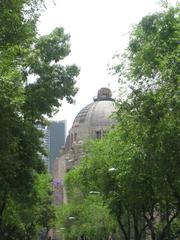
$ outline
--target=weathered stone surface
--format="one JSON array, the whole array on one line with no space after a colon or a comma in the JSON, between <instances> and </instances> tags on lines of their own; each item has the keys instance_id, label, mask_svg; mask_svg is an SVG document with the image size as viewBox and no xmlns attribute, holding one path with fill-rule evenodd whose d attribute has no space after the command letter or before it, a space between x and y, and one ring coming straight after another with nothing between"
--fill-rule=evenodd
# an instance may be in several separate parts
<instances>
[{"instance_id":1,"label":"weathered stone surface","mask_svg":"<svg viewBox=\"0 0 180 240\"><path fill-rule=\"evenodd\" d=\"M70 130L66 140L66 143L60 156L55 161L53 174L55 178L59 178L62 183L66 172L70 170L79 163L80 159L83 154L83 150L82 147L83 143L89 139L101 138L110 128L115 122L112 115L115 110L115 106L114 101L112 98L112 94L110 89L106 88L102 88L98 91L97 98L94 98L94 102L91 103L84 107L78 114L74 120L72 127ZM66 195L65 190L62 186L61 192L63 201L66 202Z\"/></svg>"}]
</instances>

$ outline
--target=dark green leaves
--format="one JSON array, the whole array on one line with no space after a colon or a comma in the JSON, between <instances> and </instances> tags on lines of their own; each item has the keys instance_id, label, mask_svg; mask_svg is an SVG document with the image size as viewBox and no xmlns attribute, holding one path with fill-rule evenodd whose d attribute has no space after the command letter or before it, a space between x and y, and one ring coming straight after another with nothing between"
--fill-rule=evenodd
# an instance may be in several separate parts
<instances>
[{"instance_id":1,"label":"dark green leaves","mask_svg":"<svg viewBox=\"0 0 180 240\"><path fill-rule=\"evenodd\" d=\"M53 61L58 62L58 61L63 59L70 53L70 49L69 40L70 36L69 35L64 33L64 29L62 28L56 28L51 34L44 36L40 37L36 45L36 49L39 50L40 54L41 57L44 62L49 62Z\"/></svg>"},{"instance_id":2,"label":"dark green leaves","mask_svg":"<svg viewBox=\"0 0 180 240\"><path fill-rule=\"evenodd\" d=\"M1 188L0 201L0 234L5 237L4 233L8 232L8 239L33 239L28 234L36 235L37 227L44 225L48 228L49 220L53 218L53 212L50 200L44 202L42 198L46 199L46 193L44 190L40 201L35 202L34 199L36 195L34 187L37 183L36 175L46 171L42 158L45 153L40 139L42 136L35 123L44 124L46 115L51 116L59 107L64 97L71 103L77 90L75 87L76 78L79 73L79 69L76 65L68 66L61 65L60 61L64 59L70 52L69 35L64 33L63 28L56 28L53 32L48 35L39 37L37 34L36 24L40 13L43 7L43 0L1 0L0 3L0 108L0 184ZM11 221L10 211L14 212L18 220L17 224ZM34 211L40 211L41 218L34 216ZM31 205L28 205L31 197L32 200ZM47 182L42 186L46 189ZM27 228L26 230L21 228L22 227ZM25 230L26 236L23 235Z\"/></svg>"}]
</instances>

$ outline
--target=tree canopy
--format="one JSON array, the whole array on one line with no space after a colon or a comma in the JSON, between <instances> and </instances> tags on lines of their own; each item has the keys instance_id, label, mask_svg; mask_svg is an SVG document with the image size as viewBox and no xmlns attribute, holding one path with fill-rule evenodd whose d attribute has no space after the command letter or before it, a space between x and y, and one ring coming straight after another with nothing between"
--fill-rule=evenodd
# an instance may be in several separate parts
<instances>
[{"instance_id":1,"label":"tree canopy","mask_svg":"<svg viewBox=\"0 0 180 240\"><path fill-rule=\"evenodd\" d=\"M37 124L45 124L46 116L51 116L57 111L61 104L62 99L66 98L71 103L77 91L75 86L76 78L80 72L76 65L64 66L61 61L70 53L70 36L64 32L63 28L57 28L48 35L44 36L38 36L37 31L37 22L45 3L41 0L22 0L10 1L2 0L0 3L0 22L1 26L0 33L0 132L0 183L1 187L0 200L0 231L6 228L7 232L8 220L4 221L9 204L16 202L25 203L27 198L33 193L36 180L36 174L44 172L45 168L42 159L42 154L45 154L41 141L42 134L37 128Z\"/></svg>"},{"instance_id":2,"label":"tree canopy","mask_svg":"<svg viewBox=\"0 0 180 240\"><path fill-rule=\"evenodd\" d=\"M179 72L180 48L179 40L180 34L180 26L179 6L171 7L162 12L146 16L135 26L131 34L129 44L127 50L120 59L120 62L114 68L115 73L119 76L120 83L124 81L131 90L126 99L119 100L117 103L117 124L111 132L105 136L102 140L89 143L84 157L81 161L80 165L67 175L68 186L76 182L83 196L87 196L90 191L99 192L102 198L116 218L120 229L122 238L127 240L132 239L139 240L148 237L153 240L161 240L174 239L180 235L179 231L180 205L180 191L179 184L180 178L179 150L180 142L179 105L180 101L179 92L180 70Z\"/></svg>"}]
</instances>

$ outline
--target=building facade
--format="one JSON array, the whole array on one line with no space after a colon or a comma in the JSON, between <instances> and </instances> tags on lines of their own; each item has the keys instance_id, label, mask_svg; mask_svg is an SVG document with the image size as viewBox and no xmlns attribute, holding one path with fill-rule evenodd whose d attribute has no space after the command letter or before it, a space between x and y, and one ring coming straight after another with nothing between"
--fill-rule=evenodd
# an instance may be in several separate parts
<instances>
[{"instance_id":1,"label":"building facade","mask_svg":"<svg viewBox=\"0 0 180 240\"><path fill-rule=\"evenodd\" d=\"M42 158L46 167L48 171L48 173L52 174L52 172L54 161L59 155L60 154L60 150L65 143L66 131L66 125L67 125L65 120L64 120L56 122L57 121L50 121L48 126L40 125L37 126L38 129L42 131L43 135L42 140L41 138L42 144L47 152L47 156L42 156Z\"/></svg>"},{"instance_id":2,"label":"building facade","mask_svg":"<svg viewBox=\"0 0 180 240\"><path fill-rule=\"evenodd\" d=\"M66 132L66 126L67 124L65 120L61 120L63 121L51 121L49 124L48 129L49 147L48 145L49 159L49 172L52 173L52 171L55 159L58 157L60 153L60 149L64 146L65 142Z\"/></svg>"},{"instance_id":3,"label":"building facade","mask_svg":"<svg viewBox=\"0 0 180 240\"><path fill-rule=\"evenodd\" d=\"M42 146L44 147L47 153L47 156L42 155L42 159L44 163L46 168L47 168L47 169L49 173L50 166L49 153L48 155L49 151L49 136L48 127L44 125L39 125L41 124L37 125L37 128L43 133L43 137L41 139Z\"/></svg>"},{"instance_id":4,"label":"building facade","mask_svg":"<svg viewBox=\"0 0 180 240\"><path fill-rule=\"evenodd\" d=\"M111 126L116 122L112 117L112 115L115 110L115 106L111 91L109 88L101 88L98 92L97 96L92 103L89 104L82 109L75 118L66 140L65 146L61 149L60 156L56 158L53 170L53 175L55 180L61 183L59 194L62 195L58 197L62 201L66 202L66 197L65 190L63 186L63 182L65 174L78 164L83 154L83 143L89 139L100 139L106 132L110 130Z\"/></svg>"}]
</instances>

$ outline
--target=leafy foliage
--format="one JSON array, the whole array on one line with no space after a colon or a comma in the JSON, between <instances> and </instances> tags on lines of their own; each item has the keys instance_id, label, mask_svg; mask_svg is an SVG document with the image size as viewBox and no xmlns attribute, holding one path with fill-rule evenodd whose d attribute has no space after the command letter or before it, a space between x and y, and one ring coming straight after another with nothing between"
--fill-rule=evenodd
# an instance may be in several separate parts
<instances>
[{"instance_id":1,"label":"leafy foliage","mask_svg":"<svg viewBox=\"0 0 180 240\"><path fill-rule=\"evenodd\" d=\"M51 203L53 199L51 194L52 190L52 186L50 177L46 174L37 174L34 185L34 192L30 192L32 193L22 202L8 198L7 201L7 207L4 212L4 216L3 233L2 232L3 239L26 239L28 240L33 239L37 239L37 235L40 231L42 227L49 228L53 226L53 222L55 217L54 208Z\"/></svg>"},{"instance_id":2,"label":"leafy foliage","mask_svg":"<svg viewBox=\"0 0 180 240\"><path fill-rule=\"evenodd\" d=\"M26 0L8 1L2 0L0 3L0 23L1 25L0 34L0 122L1 126L0 131L0 182L1 187L0 200L0 230L1 234L8 231L10 233L14 226L6 215L9 209L13 209L19 214L20 209L23 208L27 211L29 210L29 200L31 203L31 209L36 208L35 202L30 200L30 195L33 199L35 193L33 188L36 184L36 174L45 172L44 164L42 160L42 156L45 152L41 145L40 139L43 135L36 127L37 124L45 124L45 116L50 116L55 113L60 105L63 98L67 98L69 102L73 102L73 97L77 90L75 87L75 79L79 72L77 65L65 66L59 63L70 53L69 35L64 33L63 28L56 28L53 32L46 36L38 37L36 26L39 16L43 8L43 0ZM21 232L19 236L15 238L20 240ZM26 220L33 221L33 219L26 218ZM45 224L42 219L41 224ZM46 221L48 220L48 216L46 216ZM7 239L10 239L10 234Z\"/></svg>"},{"instance_id":3,"label":"leafy foliage","mask_svg":"<svg viewBox=\"0 0 180 240\"><path fill-rule=\"evenodd\" d=\"M148 237L153 240L158 240L175 239L179 234L178 226L179 228L180 204L180 191L179 184L180 180L179 147L180 143L179 138L180 130L179 117L179 105L180 101L179 94L179 68L180 46L178 41L180 32L179 6L167 9L163 12L144 17L140 23L133 30L127 51L119 65L115 66L114 70L119 76L121 80L126 82L131 87L131 92L125 100L120 100L117 104L117 126L100 141L90 142L86 150L85 156L81 161L80 165L67 175L67 184L73 189L73 183L77 184L82 196L86 198L91 191L100 193L104 202L109 208L118 221L121 232L121 238L127 240L132 239L139 240Z\"/></svg>"},{"instance_id":4,"label":"leafy foliage","mask_svg":"<svg viewBox=\"0 0 180 240\"><path fill-rule=\"evenodd\" d=\"M67 239L73 239L81 237L85 237L89 239L107 239L110 233L110 232L114 232L114 236L117 229L117 225L115 220L113 216L109 212L108 208L103 202L100 196L89 195L85 198L79 198L79 202L71 199L70 203L62 205L57 211L57 219L56 229L58 229L60 233L60 236L64 236Z\"/></svg>"}]
</instances>

